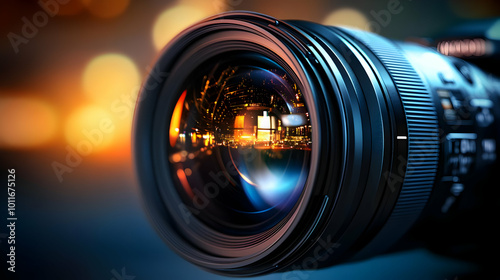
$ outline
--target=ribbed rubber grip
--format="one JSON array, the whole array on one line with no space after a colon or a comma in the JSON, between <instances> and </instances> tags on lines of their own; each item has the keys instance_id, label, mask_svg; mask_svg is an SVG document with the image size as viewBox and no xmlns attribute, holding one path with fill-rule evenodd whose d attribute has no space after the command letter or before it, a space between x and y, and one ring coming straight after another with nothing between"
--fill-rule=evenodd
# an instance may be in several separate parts
<instances>
[{"instance_id":1,"label":"ribbed rubber grip","mask_svg":"<svg viewBox=\"0 0 500 280\"><path fill-rule=\"evenodd\" d=\"M411 226L418 217L427 202L433 187L438 166L439 148L438 119L434 104L432 102L429 90L424 84L421 78L411 65L398 45L386 39L375 34L352 30L344 30L368 48L386 68L393 81L401 99L405 114L408 132L408 151L405 174L400 194L392 213L386 224L378 236L395 236L391 234L384 233L399 232Z\"/></svg>"}]
</instances>

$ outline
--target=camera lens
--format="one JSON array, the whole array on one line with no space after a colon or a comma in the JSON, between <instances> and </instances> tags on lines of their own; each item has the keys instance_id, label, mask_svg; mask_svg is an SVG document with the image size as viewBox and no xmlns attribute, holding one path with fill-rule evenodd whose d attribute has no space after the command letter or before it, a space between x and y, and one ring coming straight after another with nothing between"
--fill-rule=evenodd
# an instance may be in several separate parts
<instances>
[{"instance_id":1,"label":"camera lens","mask_svg":"<svg viewBox=\"0 0 500 280\"><path fill-rule=\"evenodd\" d=\"M302 192L310 167L311 138L309 116L301 91L290 74L277 64L259 54L247 52L243 53L227 53L223 56L217 56L203 63L187 77L175 106L170 122L168 151L171 171L178 191L185 205L196 210L197 218L221 232L244 235L265 231L279 223L295 205Z\"/></svg>"},{"instance_id":2,"label":"camera lens","mask_svg":"<svg viewBox=\"0 0 500 280\"><path fill-rule=\"evenodd\" d=\"M169 246L181 256L206 270L225 275L250 276L279 271L313 269L373 256L401 246L404 240L426 244L432 249L474 258L495 250L482 232L496 237L498 231L489 226L498 216L498 189L491 188L487 182L498 168L496 143L500 137L498 80L470 64L441 54L430 48L390 40L368 32L299 21L282 21L260 14L244 12L231 12L209 18L185 30L167 45L142 87L134 118L134 155L145 209L154 227ZM459 242L465 239L479 241L465 246Z\"/></svg>"}]
</instances>

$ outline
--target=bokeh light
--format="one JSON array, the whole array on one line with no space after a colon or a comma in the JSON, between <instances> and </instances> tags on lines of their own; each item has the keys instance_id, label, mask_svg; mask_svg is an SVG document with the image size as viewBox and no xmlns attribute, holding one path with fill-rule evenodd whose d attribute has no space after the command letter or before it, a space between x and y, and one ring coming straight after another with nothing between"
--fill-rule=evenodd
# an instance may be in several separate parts
<instances>
[{"instance_id":1,"label":"bokeh light","mask_svg":"<svg viewBox=\"0 0 500 280\"><path fill-rule=\"evenodd\" d=\"M215 14L226 11L232 10L245 1L246 0L213 0L209 1L191 0L177 0L177 4L187 7L194 7L199 10L201 10L208 14Z\"/></svg>"},{"instance_id":2,"label":"bokeh light","mask_svg":"<svg viewBox=\"0 0 500 280\"><path fill-rule=\"evenodd\" d=\"M344 26L353 27L358 29L370 31L370 25L368 20L364 14L355 9L351 8L341 8L333 11L326 16L322 23L326 25L339 26Z\"/></svg>"},{"instance_id":3,"label":"bokeh light","mask_svg":"<svg viewBox=\"0 0 500 280\"><path fill-rule=\"evenodd\" d=\"M78 108L67 118L64 129L64 133L67 143L74 148L81 154L85 155L104 150L110 146L115 138L116 130L116 125L110 112L96 105L87 105Z\"/></svg>"},{"instance_id":4,"label":"bokeh light","mask_svg":"<svg viewBox=\"0 0 500 280\"><path fill-rule=\"evenodd\" d=\"M141 78L138 70L134 62L126 56L119 54L110 53L97 56L89 62L84 71L82 81L84 93L93 101L101 105L108 107L115 101L138 91L141 82Z\"/></svg>"},{"instance_id":5,"label":"bokeh light","mask_svg":"<svg viewBox=\"0 0 500 280\"><path fill-rule=\"evenodd\" d=\"M160 14L154 23L153 32L153 43L156 49L160 50L173 38L180 32L189 26L209 16L212 13L208 10L198 8L180 4L167 9Z\"/></svg>"},{"instance_id":6,"label":"bokeh light","mask_svg":"<svg viewBox=\"0 0 500 280\"><path fill-rule=\"evenodd\" d=\"M89 62L84 71L82 81L84 93L92 101L108 114L114 125L114 130L113 134L116 140L114 147L123 147L130 144L130 137L132 124L133 112L138 93L140 91L141 79L139 72L134 62L129 58L121 54L111 53L107 53L96 57ZM96 115L102 115L100 112Z\"/></svg>"},{"instance_id":7,"label":"bokeh light","mask_svg":"<svg viewBox=\"0 0 500 280\"><path fill-rule=\"evenodd\" d=\"M52 139L56 131L57 123L56 113L50 105L43 101L33 98L24 97L20 98L0 98L0 146L12 148L27 148L37 146L43 144Z\"/></svg>"},{"instance_id":8,"label":"bokeh light","mask_svg":"<svg viewBox=\"0 0 500 280\"><path fill-rule=\"evenodd\" d=\"M89 12L95 16L103 18L112 18L117 16L123 13L127 8L129 4L130 0L82 0L83 3L89 11Z\"/></svg>"}]
</instances>

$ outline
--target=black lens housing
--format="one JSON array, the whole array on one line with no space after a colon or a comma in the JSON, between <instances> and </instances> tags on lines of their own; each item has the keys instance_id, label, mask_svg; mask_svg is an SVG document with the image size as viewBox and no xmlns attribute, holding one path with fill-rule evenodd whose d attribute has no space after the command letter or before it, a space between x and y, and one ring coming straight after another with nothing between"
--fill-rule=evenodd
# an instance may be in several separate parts
<instances>
[{"instance_id":1,"label":"black lens housing","mask_svg":"<svg viewBox=\"0 0 500 280\"><path fill-rule=\"evenodd\" d=\"M369 33L296 21L281 21L260 14L244 12L231 12L209 18L187 29L169 43L154 66L161 75L151 75L145 83L137 105L134 124L134 154L146 210L155 228L170 247L190 262L210 271L226 275L250 276L288 269L312 269L354 259L369 257L385 251L405 234L423 214L433 215L432 209L448 197L435 189L449 189L460 184L470 189L474 187L472 175L492 167L496 162L497 150L488 148L476 149L475 165L465 172L454 173L453 160L446 147L473 135L478 147L498 140L498 88L489 86L495 82L470 65L475 84L460 77L452 61L422 47L403 45ZM223 233L207 226L195 218L176 192L169 167L167 143L169 122L185 78L200 65L212 57L235 51L254 52L272 60L290 73L301 88L310 113L313 145L309 175L299 201L283 220L266 231L242 236ZM463 105L462 109L470 111L468 117L476 119L455 129L456 123L446 118L445 91L454 92L459 89L467 101L476 100L475 105ZM436 56L437 65L419 65L419 57L429 53ZM481 125L475 116L488 109L493 120ZM450 73L454 84L442 77ZM485 159L487 152L492 158Z\"/></svg>"}]
</instances>

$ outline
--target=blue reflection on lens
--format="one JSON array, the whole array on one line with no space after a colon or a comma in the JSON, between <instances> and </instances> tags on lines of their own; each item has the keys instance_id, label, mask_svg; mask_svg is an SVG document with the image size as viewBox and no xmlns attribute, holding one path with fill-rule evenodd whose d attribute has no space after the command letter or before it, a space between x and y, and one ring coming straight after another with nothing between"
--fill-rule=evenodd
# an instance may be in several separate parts
<instances>
[{"instance_id":1,"label":"blue reflection on lens","mask_svg":"<svg viewBox=\"0 0 500 280\"><path fill-rule=\"evenodd\" d=\"M302 161L294 160L297 158L304 158L309 151L291 150L277 151L273 149L261 151L263 150L252 149L256 156L249 161L241 160L238 169L241 185L249 200L256 209L262 211L266 209L275 208L282 210L289 209L296 201L301 192L305 182L306 176L304 176ZM279 159L270 157L275 156L279 153Z\"/></svg>"},{"instance_id":2,"label":"blue reflection on lens","mask_svg":"<svg viewBox=\"0 0 500 280\"><path fill-rule=\"evenodd\" d=\"M281 120L283 124L283 126L288 127L295 127L307 124L307 120L305 114L291 114L287 115L282 115Z\"/></svg>"}]
</instances>

